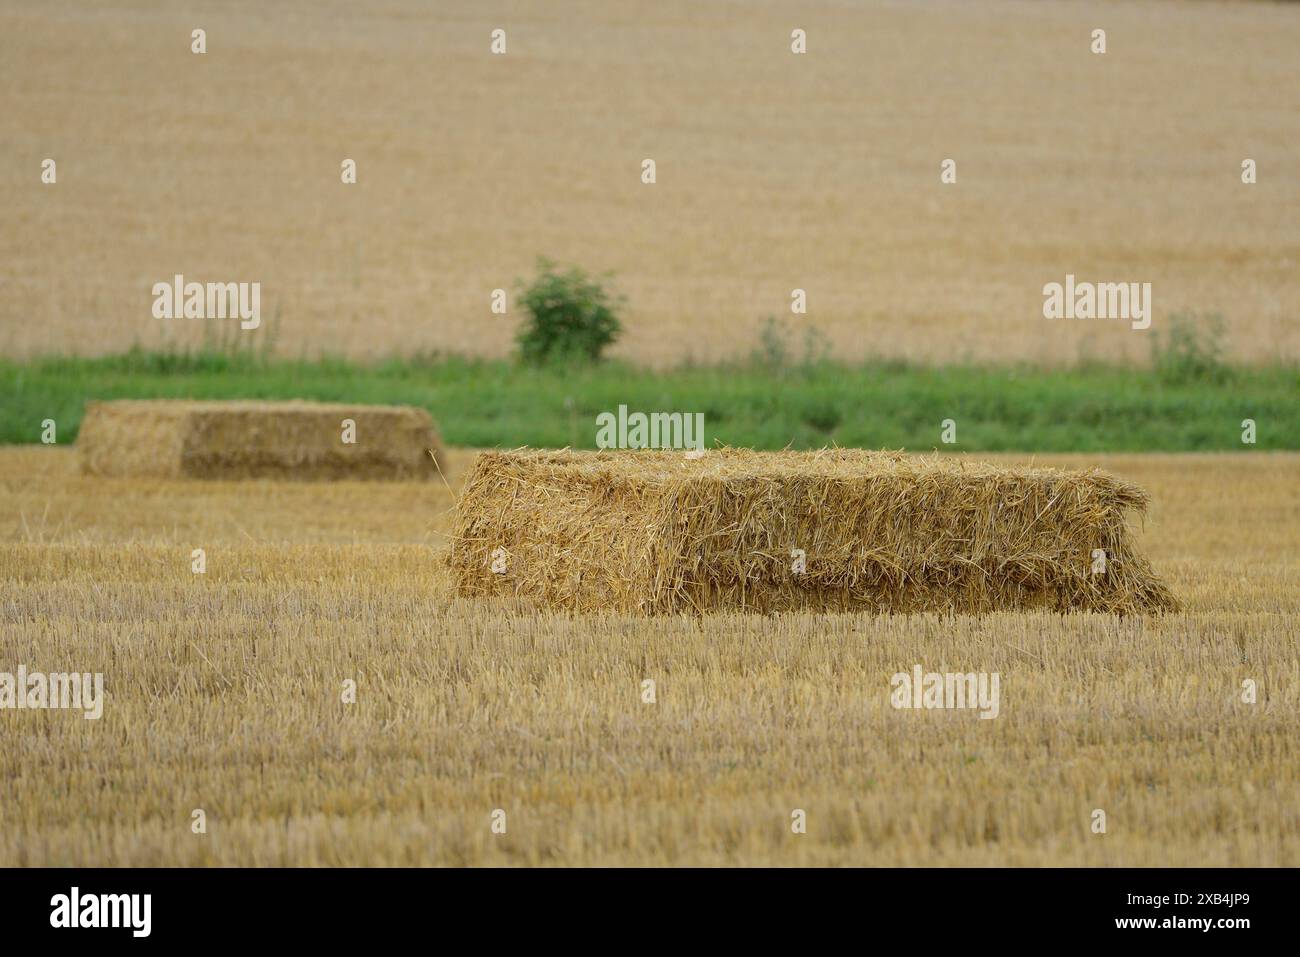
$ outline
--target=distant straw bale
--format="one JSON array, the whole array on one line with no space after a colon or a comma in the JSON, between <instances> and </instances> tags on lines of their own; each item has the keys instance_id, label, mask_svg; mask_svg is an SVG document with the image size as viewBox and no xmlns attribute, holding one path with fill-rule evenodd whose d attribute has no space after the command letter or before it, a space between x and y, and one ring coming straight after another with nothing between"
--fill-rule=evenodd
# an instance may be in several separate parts
<instances>
[{"instance_id":1,"label":"distant straw bale","mask_svg":"<svg viewBox=\"0 0 1300 957\"><path fill-rule=\"evenodd\" d=\"M265 477L292 479L430 479L438 474L429 452L437 452L438 437L429 413L413 407L330 404L308 402L125 400L88 403L77 442L84 473L101 476L140 476L227 479ZM355 443L344 442L344 420L355 422Z\"/></svg>"},{"instance_id":2,"label":"distant straw bale","mask_svg":"<svg viewBox=\"0 0 1300 957\"><path fill-rule=\"evenodd\" d=\"M1002 467L948 457L854 450L767 453L724 448L693 459L680 451L498 451L479 454L460 497L449 562L462 597L517 596L560 609L645 614L720 611L986 612L998 609L1040 609L1140 613L1174 610L1178 603L1144 558L1133 550L1125 512L1145 510L1146 492L1104 472Z\"/></svg>"}]
</instances>

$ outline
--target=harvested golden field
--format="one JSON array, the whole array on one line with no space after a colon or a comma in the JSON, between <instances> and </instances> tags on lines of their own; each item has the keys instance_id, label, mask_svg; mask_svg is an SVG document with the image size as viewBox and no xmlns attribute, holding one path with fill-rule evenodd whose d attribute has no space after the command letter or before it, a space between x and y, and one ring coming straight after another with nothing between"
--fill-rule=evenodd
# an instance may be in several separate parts
<instances>
[{"instance_id":1,"label":"harvested golden field","mask_svg":"<svg viewBox=\"0 0 1300 957\"><path fill-rule=\"evenodd\" d=\"M535 3L322 2L315 0L34 4L0 0L1 231L0 354L117 352L136 342L158 348L225 336L286 353L368 355L436 349L497 356L508 351L519 314L492 315L490 293L530 274L538 254L615 275L629 302L619 355L654 364L748 353L763 315L789 316L791 290L807 290L808 317L844 358L878 355L940 360L1146 358L1150 339L1122 322L1044 321L1042 287L1072 274L1087 282L1151 282L1155 328L1180 309L1224 314L1231 355L1248 360L1300 357L1296 145L1300 138L1300 85L1294 81L1300 22L1293 5L1260 3L748 2L594 0ZM261 326L244 333L230 320L155 319L151 285L180 275L197 282L261 282ZM1093 29L1107 30L1107 53L1089 52ZM807 31L807 53L791 53L791 30ZM1242 160L1257 162L1258 183L1241 183ZM940 183L940 163L955 160L957 183ZM489 52L495 28L506 30L506 54ZM57 161L57 183L40 182L44 159ZM657 182L641 184L641 162L655 159ZM191 31L206 30L206 53L191 53ZM357 183L341 182L343 160L356 161Z\"/></svg>"},{"instance_id":2,"label":"harvested golden field","mask_svg":"<svg viewBox=\"0 0 1300 957\"><path fill-rule=\"evenodd\" d=\"M452 494L439 483L252 483L101 479L82 476L70 450L3 449L0 464L0 669L105 672L103 718L87 721L75 712L0 710L0 865L251 864L758 864L1295 865L1300 862L1300 695L1297 454L1038 457L1040 465L1101 465L1151 492L1152 509L1137 542L1187 608L1162 619L1026 613L976 617L821 615L634 618L540 614L514 601L457 601L441 558ZM899 711L890 705L890 676L918 665L933 671L991 671L1001 676L1000 714L988 721L971 711ZM448 454L451 484L464 476L468 453ZM191 572L192 549L206 550L206 573ZM806 811L806 834L791 833L793 810ZM194 810L206 812L207 833L192 833ZM1092 833L1093 811L1106 812L1106 833ZM1247 678L1259 689L1254 705L1241 700ZM492 833L494 810L505 811L506 833ZM356 681L356 703L343 703L346 680ZM655 681L655 703L643 703L644 680Z\"/></svg>"}]
</instances>

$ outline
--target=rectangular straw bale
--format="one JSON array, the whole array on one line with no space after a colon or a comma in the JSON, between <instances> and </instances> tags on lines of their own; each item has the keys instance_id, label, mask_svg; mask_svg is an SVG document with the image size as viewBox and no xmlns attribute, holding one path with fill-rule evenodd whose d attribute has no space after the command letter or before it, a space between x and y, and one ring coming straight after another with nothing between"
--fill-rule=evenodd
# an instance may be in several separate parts
<instances>
[{"instance_id":1,"label":"rectangular straw bale","mask_svg":"<svg viewBox=\"0 0 1300 957\"><path fill-rule=\"evenodd\" d=\"M854 450L768 453L726 448L694 459L675 451L498 451L479 454L461 494L449 560L461 597L517 596L560 609L645 614L726 611L986 612L998 609L1083 610L1128 613L1171 611L1178 603L1144 558L1133 551L1125 512L1145 510L1147 493L1104 472L1002 467L948 457ZM1105 571L1093 574L1096 549L1105 551ZM805 552L806 570L796 574L792 552Z\"/></svg>"},{"instance_id":2,"label":"rectangular straw bale","mask_svg":"<svg viewBox=\"0 0 1300 957\"><path fill-rule=\"evenodd\" d=\"M412 407L332 404L297 401L272 402L248 401L123 400L89 403L77 441L84 473L102 476L140 476L227 479L265 477L292 479L429 479L437 474L429 453L437 450L438 437L428 412ZM355 444L343 443L343 420L355 421Z\"/></svg>"}]
</instances>

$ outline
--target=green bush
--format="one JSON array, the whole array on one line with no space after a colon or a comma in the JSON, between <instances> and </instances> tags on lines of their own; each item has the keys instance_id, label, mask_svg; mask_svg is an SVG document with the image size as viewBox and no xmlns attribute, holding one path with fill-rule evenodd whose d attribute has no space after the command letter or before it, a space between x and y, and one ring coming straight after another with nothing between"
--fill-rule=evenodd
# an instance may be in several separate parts
<instances>
[{"instance_id":1,"label":"green bush","mask_svg":"<svg viewBox=\"0 0 1300 957\"><path fill-rule=\"evenodd\" d=\"M538 265L539 275L529 284L521 284L521 301L530 316L517 335L520 356L527 362L540 363L550 360L572 361L577 360L593 361L599 359L604 349L615 341L623 330L615 311L623 302L608 291L600 280L593 278L576 266L562 271L552 262L541 258Z\"/></svg>"},{"instance_id":2,"label":"green bush","mask_svg":"<svg viewBox=\"0 0 1300 957\"><path fill-rule=\"evenodd\" d=\"M751 350L750 361L752 365L774 372L784 370L790 363L790 355L784 330L774 317L769 315L761 323L759 334L759 345Z\"/></svg>"},{"instance_id":3,"label":"green bush","mask_svg":"<svg viewBox=\"0 0 1300 957\"><path fill-rule=\"evenodd\" d=\"M824 433L830 433L842 422L843 416L839 407L831 398L816 396L803 400L799 409L800 418L806 424Z\"/></svg>"},{"instance_id":4,"label":"green bush","mask_svg":"<svg viewBox=\"0 0 1300 957\"><path fill-rule=\"evenodd\" d=\"M1224 359L1225 351L1222 316L1210 315L1202 318L1192 315L1176 314L1169 316L1164 334L1153 329L1152 348L1152 364L1159 378L1167 384L1186 384L1198 382L1222 383L1230 376L1230 370Z\"/></svg>"},{"instance_id":5,"label":"green bush","mask_svg":"<svg viewBox=\"0 0 1300 957\"><path fill-rule=\"evenodd\" d=\"M814 375L831 362L832 352L831 344L815 325L803 324L803 354L801 360L797 360L789 343L787 330L790 324L779 322L774 316L768 315L759 326L758 345L750 350L749 365L781 375L788 370L801 371L807 375Z\"/></svg>"}]
</instances>

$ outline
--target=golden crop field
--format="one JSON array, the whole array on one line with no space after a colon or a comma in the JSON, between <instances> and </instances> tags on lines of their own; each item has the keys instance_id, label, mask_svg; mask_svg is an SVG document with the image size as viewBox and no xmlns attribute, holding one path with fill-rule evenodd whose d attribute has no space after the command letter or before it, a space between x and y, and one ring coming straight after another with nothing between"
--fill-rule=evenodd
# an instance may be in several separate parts
<instances>
[{"instance_id":1,"label":"golden crop field","mask_svg":"<svg viewBox=\"0 0 1300 957\"><path fill-rule=\"evenodd\" d=\"M791 289L807 291L808 317L841 355L1069 362L1082 358L1147 358L1150 339L1119 323L1043 322L1041 287L1071 274L1096 282L1152 282L1156 329L1172 312L1223 314L1231 356L1246 360L1300 357L1299 181L1300 89L1294 74L1300 19L1290 4L1192 2L1090 4L958 0L930 3L572 0L551 3L279 0L35 4L0 0L0 355L117 352L133 344L170 347L218 335L213 323L153 318L150 285L180 274L200 282L261 282L265 320L255 332L219 331L285 353L363 356L438 349L499 357L509 351L519 312L493 316L489 296L531 273L537 255L613 273L627 300L627 334L615 353L651 365L748 353L762 316L789 315ZM1088 49L1094 28L1108 31L1104 56ZM490 54L490 32L506 30L506 54ZM806 30L807 53L791 54L791 30ZM41 183L42 160L57 161L57 183ZM193 29L206 29L207 53L191 53ZM940 184L943 160L956 161L957 183ZM656 160L657 182L641 184L641 162ZM343 160L356 160L357 183L341 183ZM1258 182L1241 183L1243 160L1257 162Z\"/></svg>"},{"instance_id":2,"label":"golden crop field","mask_svg":"<svg viewBox=\"0 0 1300 957\"><path fill-rule=\"evenodd\" d=\"M1300 863L1300 671L1297 454L1042 456L1040 464L1100 465L1149 489L1154 503L1138 542L1186 606L1182 613L1156 618L1035 614L976 617L824 615L634 618L543 613L514 602L455 600L441 557L453 493L441 484L232 482L84 478L68 449L0 449L0 661L46 670L104 671L106 694L99 721L68 711L0 710L0 865L411 864L1293 865ZM1000 716L891 708L889 676L919 664L928 669L1000 673ZM453 488L464 474L469 453L451 452L447 470ZM192 573L192 549L205 549L206 573ZM794 810L806 812L806 834L791 832ZM642 701L643 680L656 681L655 703ZM505 834L490 829L495 810L505 811ZM206 813L206 833L193 833L194 810ZM1106 833L1091 830L1096 810L1106 812ZM1256 682L1256 702L1242 700L1245 680ZM346 680L356 681L355 704L342 699Z\"/></svg>"}]
</instances>

